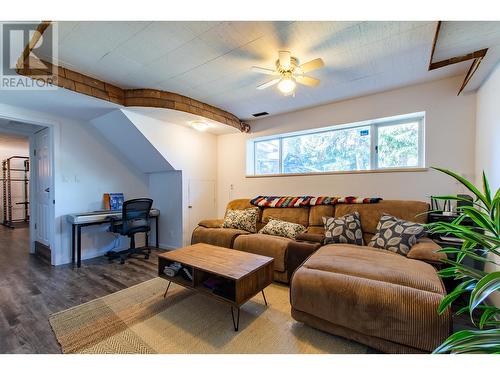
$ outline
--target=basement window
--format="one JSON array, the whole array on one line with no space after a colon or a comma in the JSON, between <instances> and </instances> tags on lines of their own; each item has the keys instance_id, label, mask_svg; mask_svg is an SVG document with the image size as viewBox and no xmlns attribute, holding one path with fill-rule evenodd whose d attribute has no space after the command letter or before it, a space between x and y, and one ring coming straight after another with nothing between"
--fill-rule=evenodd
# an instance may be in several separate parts
<instances>
[{"instance_id":1,"label":"basement window","mask_svg":"<svg viewBox=\"0 0 500 375\"><path fill-rule=\"evenodd\" d=\"M424 168L424 128L425 112L416 113L386 118L328 127L258 138L248 141L247 148L247 176L253 176L335 173L351 172L388 171L407 169Z\"/></svg>"}]
</instances>

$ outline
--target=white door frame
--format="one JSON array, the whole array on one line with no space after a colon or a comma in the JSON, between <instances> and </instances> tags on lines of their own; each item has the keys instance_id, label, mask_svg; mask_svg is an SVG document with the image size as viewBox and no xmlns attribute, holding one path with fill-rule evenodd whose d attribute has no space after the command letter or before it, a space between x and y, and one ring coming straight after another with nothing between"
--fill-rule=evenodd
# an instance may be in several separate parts
<instances>
[{"instance_id":1,"label":"white door frame","mask_svg":"<svg viewBox=\"0 0 500 375\"><path fill-rule=\"evenodd\" d=\"M6 116L0 113L0 118L8 120L20 122L47 127L49 130L49 143L52 177L51 175L50 199L55 202L55 154L56 137L59 132L59 124L42 121L36 118L26 117L18 117ZM55 228L56 228L55 211L55 203L49 206L50 208L50 213L49 232L49 240L51 252L51 264L55 266L57 253L61 245L56 243ZM35 157L34 152L36 135L33 133L28 135L29 141L30 169L30 193L30 201L35 198L36 175L33 171ZM35 253L35 223L32 219L37 217L36 205L30 203L30 221L29 225L30 239L30 253ZM15 130L11 132L26 135L24 132L16 132Z\"/></svg>"}]
</instances>

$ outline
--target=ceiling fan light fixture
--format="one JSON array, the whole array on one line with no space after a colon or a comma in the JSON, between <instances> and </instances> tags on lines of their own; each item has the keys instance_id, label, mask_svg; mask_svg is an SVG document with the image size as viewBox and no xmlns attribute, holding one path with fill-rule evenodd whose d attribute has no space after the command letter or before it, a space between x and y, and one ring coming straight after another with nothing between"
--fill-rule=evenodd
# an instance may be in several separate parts
<instances>
[{"instance_id":1,"label":"ceiling fan light fixture","mask_svg":"<svg viewBox=\"0 0 500 375\"><path fill-rule=\"evenodd\" d=\"M280 81L277 86L279 90L280 91L284 94L288 94L294 91L296 87L296 83L294 78L292 77L285 77L280 80Z\"/></svg>"}]
</instances>

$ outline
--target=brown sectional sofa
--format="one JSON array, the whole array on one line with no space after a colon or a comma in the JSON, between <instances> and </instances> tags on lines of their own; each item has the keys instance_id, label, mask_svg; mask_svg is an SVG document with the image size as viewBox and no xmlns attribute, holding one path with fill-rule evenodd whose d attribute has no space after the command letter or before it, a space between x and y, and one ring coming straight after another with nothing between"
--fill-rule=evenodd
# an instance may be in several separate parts
<instances>
[{"instance_id":1,"label":"brown sectional sofa","mask_svg":"<svg viewBox=\"0 0 500 375\"><path fill-rule=\"evenodd\" d=\"M257 229L260 230L267 222L270 216L276 218L304 225L307 229L307 233L298 237L302 244L316 250L323 239L324 230L322 216L341 216L356 211L360 213L364 239L367 244L375 232L376 226L382 214L387 213L408 220L419 222L426 222L426 215L416 216L429 209L428 204L423 202L409 201L384 200L374 204L351 204L325 205L295 208L261 208ZM276 281L288 282L295 268L291 269L288 265L290 258L297 254L289 254L290 247L297 247L297 241L281 237L251 233L237 229L221 228L224 219L202 220L193 232L191 243L193 244L201 242L273 257L275 261L275 271L274 276ZM437 262L445 255L434 253L436 246L431 242L421 241L409 252L408 257L431 262ZM244 209L253 207L248 199L237 199L228 203L226 209Z\"/></svg>"},{"instance_id":2,"label":"brown sectional sofa","mask_svg":"<svg viewBox=\"0 0 500 375\"><path fill-rule=\"evenodd\" d=\"M324 331L357 341L385 352L398 353L430 352L449 335L451 323L450 312L437 315L437 306L447 293L433 266L438 265L445 255L434 251L440 248L430 239L420 239L405 257L387 251L364 246L333 244L323 246L324 232L322 216L341 216L358 210L360 214L364 240L366 244L375 233L377 224L382 214L387 213L406 220L425 223L427 215L418 215L430 209L425 202L384 200L373 204L338 204L334 206L316 206L296 208L261 208L257 230L263 227L270 217L278 218L307 226L307 232L298 236L296 240L220 227L223 220L203 220L193 232L192 243L203 242L268 256L275 258L275 281L290 282L290 298L293 317L299 321ZM226 209L243 209L251 207L248 199L239 199L229 202Z\"/></svg>"}]
</instances>

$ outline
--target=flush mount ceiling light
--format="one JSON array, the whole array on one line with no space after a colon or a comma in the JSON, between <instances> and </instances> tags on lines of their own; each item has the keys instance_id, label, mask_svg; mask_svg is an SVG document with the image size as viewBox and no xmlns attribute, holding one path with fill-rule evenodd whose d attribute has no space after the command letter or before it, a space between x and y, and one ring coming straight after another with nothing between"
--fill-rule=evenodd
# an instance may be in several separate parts
<instances>
[{"instance_id":1,"label":"flush mount ceiling light","mask_svg":"<svg viewBox=\"0 0 500 375\"><path fill-rule=\"evenodd\" d=\"M198 131L203 132L207 130L210 126L211 125L204 121L194 121L190 123L191 127Z\"/></svg>"},{"instance_id":2,"label":"flush mount ceiling light","mask_svg":"<svg viewBox=\"0 0 500 375\"><path fill-rule=\"evenodd\" d=\"M295 57L293 57L289 51L279 51L279 57L276 63L276 70L253 66L251 70L264 74L278 76L278 77L258 86L257 89L261 90L272 86L276 84L279 91L286 95L294 94L297 83L311 87L319 86L320 80L306 76L304 74L320 68L324 66L323 59L319 58L310 61L303 64L299 65L299 60Z\"/></svg>"}]
</instances>

